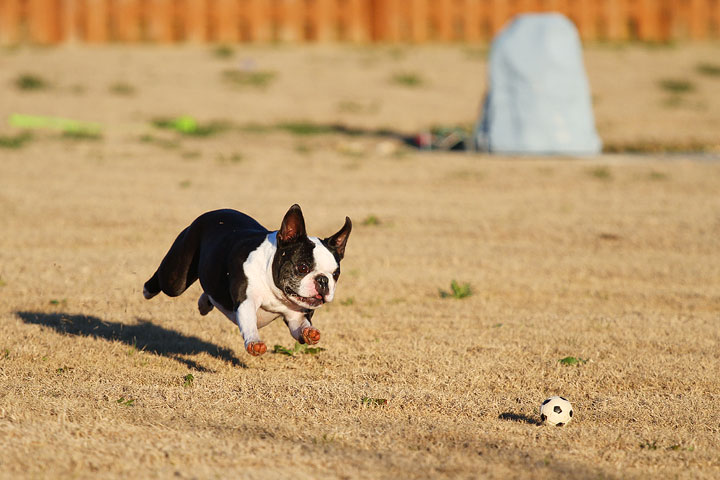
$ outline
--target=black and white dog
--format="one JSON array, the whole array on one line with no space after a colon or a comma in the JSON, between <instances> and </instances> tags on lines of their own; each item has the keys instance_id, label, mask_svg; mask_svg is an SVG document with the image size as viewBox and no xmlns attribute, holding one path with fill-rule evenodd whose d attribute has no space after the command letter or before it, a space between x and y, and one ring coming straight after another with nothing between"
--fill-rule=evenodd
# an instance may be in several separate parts
<instances>
[{"instance_id":1,"label":"black and white dog","mask_svg":"<svg viewBox=\"0 0 720 480\"><path fill-rule=\"evenodd\" d=\"M240 328L248 353L258 356L266 352L266 346L260 339L258 330L281 315L293 337L301 343L316 344L320 338L320 332L312 326L311 319L315 309L333 300L347 241L353 225L347 216L344 225L336 234L324 239L307 236L303 215L299 205L293 205L286 214L278 231L269 231L252 218L238 211L227 209L208 212L199 217L180 233L153 276L145 283L143 293L147 300L162 292L172 297L178 296L199 278L203 291L198 301L200 315L206 315L215 307Z\"/></svg>"}]
</instances>

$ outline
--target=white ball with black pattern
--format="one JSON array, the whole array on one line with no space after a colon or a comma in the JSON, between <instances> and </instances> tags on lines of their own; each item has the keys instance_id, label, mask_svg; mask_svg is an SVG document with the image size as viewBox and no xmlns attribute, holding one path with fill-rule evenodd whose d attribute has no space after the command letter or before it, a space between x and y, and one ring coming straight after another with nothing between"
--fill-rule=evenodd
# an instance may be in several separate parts
<instances>
[{"instance_id":1,"label":"white ball with black pattern","mask_svg":"<svg viewBox=\"0 0 720 480\"><path fill-rule=\"evenodd\" d=\"M548 425L561 427L568 424L573 419L573 408L570 402L562 396L553 396L543 401L540 407L540 417L542 422Z\"/></svg>"}]
</instances>

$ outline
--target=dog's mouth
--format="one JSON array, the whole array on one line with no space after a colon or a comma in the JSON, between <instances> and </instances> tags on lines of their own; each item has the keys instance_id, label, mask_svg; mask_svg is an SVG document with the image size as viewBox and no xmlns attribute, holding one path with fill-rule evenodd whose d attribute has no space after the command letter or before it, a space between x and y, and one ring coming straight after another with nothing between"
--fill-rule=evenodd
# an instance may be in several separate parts
<instances>
[{"instance_id":1,"label":"dog's mouth","mask_svg":"<svg viewBox=\"0 0 720 480\"><path fill-rule=\"evenodd\" d=\"M314 308L321 306L325 303L323 296L319 294L313 297L305 297L298 294L286 286L285 291L286 296L294 302L303 307L307 307Z\"/></svg>"}]
</instances>

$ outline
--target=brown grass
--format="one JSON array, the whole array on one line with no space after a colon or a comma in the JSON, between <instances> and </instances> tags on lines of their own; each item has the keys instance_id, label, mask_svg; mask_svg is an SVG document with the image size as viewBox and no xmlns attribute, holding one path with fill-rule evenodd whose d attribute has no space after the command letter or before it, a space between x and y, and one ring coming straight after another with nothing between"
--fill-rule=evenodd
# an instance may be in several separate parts
<instances>
[{"instance_id":1,"label":"brown grass","mask_svg":"<svg viewBox=\"0 0 720 480\"><path fill-rule=\"evenodd\" d=\"M170 150L137 140L157 115L194 114L200 118L271 124L286 119L342 120L335 107L349 92L330 91L318 106L302 95L292 109L281 100L303 91L277 58L293 58L284 50L269 50L266 68L279 72L277 83L264 92L227 92L215 74L199 73L217 63L208 52L102 49L107 55L126 58L127 80L138 87L136 96L119 99L105 91L112 79L91 63L97 50L82 61L66 50L10 53L0 76L12 78L33 58L44 57L42 74L57 81L56 92L22 97L0 92L2 111L49 113L105 123L102 140L69 142L54 135L39 135L21 148L2 150L0 196L0 478L178 477L183 478L552 478L716 478L720 474L719 353L720 164L679 157L671 162L654 158L531 159L407 152L400 156L373 148L377 139L327 135L305 138L313 150L299 153L291 132L230 130L205 139L167 135L183 147ZM244 210L269 227L277 227L285 210L294 202L302 204L310 232L322 236L338 230L346 214L355 220L336 301L314 316L325 350L313 355L245 355L238 329L216 312L201 318L196 310L197 286L179 298L142 299L141 289L179 230L203 211L226 206ZM376 85L357 95L387 98L373 124L381 127L408 98L458 100L435 77L422 92L387 86L387 74L398 60L380 51L310 50L292 50L322 70L337 60L349 66L338 73L338 86L353 65L377 65ZM558 393L575 406L574 421L562 429L537 426L539 402ZM175 69L186 54L204 68L190 68L184 81L161 80L170 92L140 80ZM279 321L260 331L268 345L294 345L284 325ZM64 84L78 83L83 68L93 72L87 96L58 96ZM460 300L439 297L453 280L471 285L473 295ZM456 49L458 67L479 74L479 66ZM364 155L339 155L346 142L360 142ZM218 155L242 151L242 162L217 162ZM563 366L558 360L570 356L589 360L579 365ZM417 64L400 65L432 77ZM157 58L169 58L167 70L157 66ZM177 95L184 88L208 96ZM269 106L263 115L253 110L263 101ZM424 107L403 126L411 128ZM381 221L362 225L371 214ZM201 153L184 159L183 150Z\"/></svg>"}]
</instances>

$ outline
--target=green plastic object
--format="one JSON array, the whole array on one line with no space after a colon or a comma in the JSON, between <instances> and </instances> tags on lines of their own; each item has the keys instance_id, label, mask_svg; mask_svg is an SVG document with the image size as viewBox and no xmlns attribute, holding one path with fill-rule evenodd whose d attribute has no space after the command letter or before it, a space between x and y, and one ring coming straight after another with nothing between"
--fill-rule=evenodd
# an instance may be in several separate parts
<instances>
[{"instance_id":1,"label":"green plastic object","mask_svg":"<svg viewBox=\"0 0 720 480\"><path fill-rule=\"evenodd\" d=\"M85 122L64 118L38 115L12 114L9 119L10 126L26 129L45 129L58 130L66 132L86 132L99 133L102 127L100 124L92 122Z\"/></svg>"}]
</instances>

